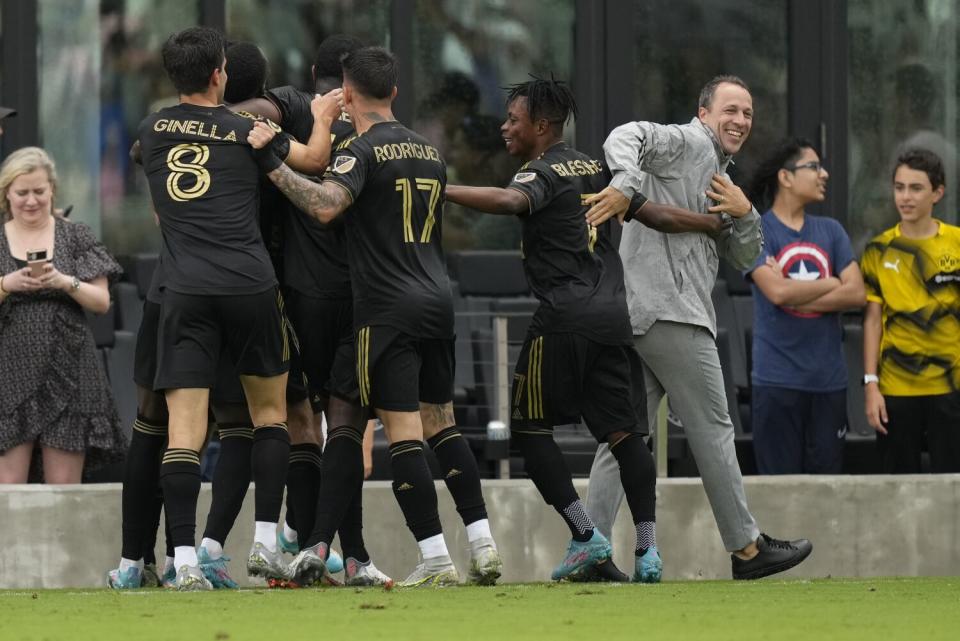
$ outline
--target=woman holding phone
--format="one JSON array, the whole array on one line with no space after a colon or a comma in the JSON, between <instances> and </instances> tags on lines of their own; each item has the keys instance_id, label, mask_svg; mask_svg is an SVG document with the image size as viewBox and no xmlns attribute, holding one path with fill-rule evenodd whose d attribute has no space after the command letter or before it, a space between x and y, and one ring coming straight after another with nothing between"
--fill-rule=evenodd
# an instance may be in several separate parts
<instances>
[{"instance_id":1,"label":"woman holding phone","mask_svg":"<svg viewBox=\"0 0 960 641\"><path fill-rule=\"evenodd\" d=\"M0 483L26 483L34 447L41 447L46 483L79 483L88 453L94 459L113 458L125 449L125 437L84 310L104 314L110 307L108 280L120 274L121 268L85 225L68 222L53 212L57 181L54 163L43 149L28 146L13 153L0 166L0 365Z\"/></svg>"}]
</instances>

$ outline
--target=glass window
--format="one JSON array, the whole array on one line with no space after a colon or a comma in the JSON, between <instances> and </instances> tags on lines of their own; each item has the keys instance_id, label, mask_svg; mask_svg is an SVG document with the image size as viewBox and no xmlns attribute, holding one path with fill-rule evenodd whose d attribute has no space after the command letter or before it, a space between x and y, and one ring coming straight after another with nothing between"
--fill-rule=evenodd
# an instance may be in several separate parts
<instances>
[{"instance_id":1,"label":"glass window","mask_svg":"<svg viewBox=\"0 0 960 641\"><path fill-rule=\"evenodd\" d=\"M271 87L287 85L312 89L311 68L314 53L322 40L330 34L345 33L355 36L366 44L385 46L388 41L390 3L379 0L292 0L265 2L258 0L227 0L227 35L234 40L254 42L261 47L270 64L268 83Z\"/></svg>"},{"instance_id":2,"label":"glass window","mask_svg":"<svg viewBox=\"0 0 960 641\"><path fill-rule=\"evenodd\" d=\"M944 161L946 173L946 195L935 208L934 215L950 223L957 223L958 181L956 155L958 116L957 59L958 11L956 3L939 0L892 0L883 3L870 0L851 0L848 5L849 60L849 232L858 255L871 237L898 222L899 218L893 202L892 173L897 156L908 148L925 147L939 154Z\"/></svg>"},{"instance_id":3,"label":"glass window","mask_svg":"<svg viewBox=\"0 0 960 641\"><path fill-rule=\"evenodd\" d=\"M85 0L67 3L56 0L39 1L39 118L41 142L57 163L60 180L59 204L75 206L71 218L89 224L115 255L158 250L160 237L154 222L148 189L141 170L129 160L128 151L137 135L137 125L148 113L177 102L177 95L162 69L159 51L168 34L198 23L197 0Z\"/></svg>"},{"instance_id":4,"label":"glass window","mask_svg":"<svg viewBox=\"0 0 960 641\"><path fill-rule=\"evenodd\" d=\"M506 2L502 0L417 0L414 24L414 73L415 115L413 128L437 145L447 162L450 183L505 186L520 163L508 156L499 131L505 114L503 86L528 80L530 72L572 81L574 4L573 0L544 0L540 2ZM469 248L519 249L520 236L519 222L512 217L486 216L447 203L444 213L444 246L449 250ZM573 136L572 126L566 134Z\"/></svg>"},{"instance_id":5,"label":"glass window","mask_svg":"<svg viewBox=\"0 0 960 641\"><path fill-rule=\"evenodd\" d=\"M730 172L739 184L750 176L760 157L778 140L787 135L787 0L773 0L766 2L745 2L737 0L645 0L636 3L634 18L636 37L636 67L633 91L634 115L635 119L664 123L686 123L696 116L699 93L704 84L718 74L732 74L741 77L751 89L755 114L752 131Z\"/></svg>"}]
</instances>

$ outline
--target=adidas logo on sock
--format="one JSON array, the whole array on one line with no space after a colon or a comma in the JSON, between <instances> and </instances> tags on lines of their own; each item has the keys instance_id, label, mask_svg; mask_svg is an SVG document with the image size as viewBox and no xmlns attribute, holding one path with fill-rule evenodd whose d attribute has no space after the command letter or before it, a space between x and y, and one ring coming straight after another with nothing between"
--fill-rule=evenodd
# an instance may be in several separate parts
<instances>
[{"instance_id":1,"label":"adidas logo on sock","mask_svg":"<svg viewBox=\"0 0 960 641\"><path fill-rule=\"evenodd\" d=\"M413 486L408 483L404 482L399 486L397 488L398 491L412 490Z\"/></svg>"},{"instance_id":2,"label":"adidas logo on sock","mask_svg":"<svg viewBox=\"0 0 960 641\"><path fill-rule=\"evenodd\" d=\"M446 478L448 479L456 476L462 474L462 472L456 468L452 468L446 475L445 479Z\"/></svg>"}]
</instances>

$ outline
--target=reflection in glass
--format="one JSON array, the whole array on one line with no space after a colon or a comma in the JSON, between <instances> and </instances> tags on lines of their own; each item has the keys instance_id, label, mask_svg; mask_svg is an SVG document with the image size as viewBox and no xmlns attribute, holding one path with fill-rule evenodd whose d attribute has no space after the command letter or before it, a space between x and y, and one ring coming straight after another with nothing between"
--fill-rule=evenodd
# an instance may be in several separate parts
<instances>
[{"instance_id":1,"label":"reflection in glass","mask_svg":"<svg viewBox=\"0 0 960 641\"><path fill-rule=\"evenodd\" d=\"M747 2L735 0L645 0L635 3L636 63L633 92L634 119L665 123L686 123L696 116L699 93L704 84L718 74L732 74L741 77L751 89L755 115L751 134L729 172L740 185L750 176L760 157L778 140L787 134L787 1Z\"/></svg>"},{"instance_id":2,"label":"reflection in glass","mask_svg":"<svg viewBox=\"0 0 960 641\"><path fill-rule=\"evenodd\" d=\"M505 186L520 163L506 154L500 131L505 112L503 87L527 80L530 73L547 76L552 72L558 79L571 80L573 73L573 31L574 3L570 0L507 3L500 0L417 0L414 27L414 92L417 97L414 128L436 145L448 164L448 175L450 183ZM448 250L466 248L519 249L520 223L511 217L481 215L447 203L444 214L444 245ZM572 139L573 127L568 125L568 137Z\"/></svg>"},{"instance_id":3,"label":"reflection in glass","mask_svg":"<svg viewBox=\"0 0 960 641\"><path fill-rule=\"evenodd\" d=\"M850 210L848 229L857 255L873 236L899 221L893 201L892 173L897 156L908 148L923 147L935 152L943 159L946 172L946 195L934 210L934 216L953 224L957 223L958 179L956 155L958 118L957 51L958 13L956 3L934 0L892 0L880 3L869 0L851 0L848 5L850 75L849 80L849 142Z\"/></svg>"},{"instance_id":4,"label":"reflection in glass","mask_svg":"<svg viewBox=\"0 0 960 641\"><path fill-rule=\"evenodd\" d=\"M320 42L329 35L343 33L355 36L368 45L387 45L389 29L389 3L381 0L276 0L269 2L258 0L227 0L227 34L230 39L254 42L261 47L270 64L268 82L269 87L288 85L312 90L311 67L313 56Z\"/></svg>"},{"instance_id":5,"label":"reflection in glass","mask_svg":"<svg viewBox=\"0 0 960 641\"><path fill-rule=\"evenodd\" d=\"M166 78L160 60L161 45L170 33L198 23L196 0L85 0L69 3L52 0L39 1L40 96L39 107L41 142L57 162L61 182L59 203L75 205L71 218L87 223L101 236L114 255L156 250L160 244L146 183L138 166L132 165L127 152L137 136L137 125L150 112L176 102L176 93Z\"/></svg>"}]
</instances>

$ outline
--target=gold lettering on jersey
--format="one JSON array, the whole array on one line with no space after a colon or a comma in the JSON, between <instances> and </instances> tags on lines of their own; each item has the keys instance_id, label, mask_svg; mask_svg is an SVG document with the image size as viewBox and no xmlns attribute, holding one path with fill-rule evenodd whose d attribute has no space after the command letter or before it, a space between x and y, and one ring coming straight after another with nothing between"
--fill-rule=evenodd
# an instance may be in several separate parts
<instances>
[{"instance_id":1,"label":"gold lettering on jersey","mask_svg":"<svg viewBox=\"0 0 960 641\"><path fill-rule=\"evenodd\" d=\"M602 166L600 162L596 160L585 161L577 159L561 163L551 164L550 166L553 171L560 176L565 177L592 175L602 173Z\"/></svg>"},{"instance_id":2,"label":"gold lettering on jersey","mask_svg":"<svg viewBox=\"0 0 960 641\"><path fill-rule=\"evenodd\" d=\"M165 132L175 134L188 134L214 140L237 141L236 135L234 130L230 130L225 136L218 133L218 125L201 121L193 120L182 120L158 119L154 124L153 128L157 132Z\"/></svg>"},{"instance_id":3,"label":"gold lettering on jersey","mask_svg":"<svg viewBox=\"0 0 960 641\"><path fill-rule=\"evenodd\" d=\"M167 157L167 165L171 172L168 176L166 183L168 194L173 201L184 202L200 197L209 189L212 181L210 173L204 166L209 159L209 149L206 145L194 144L180 144L170 150ZM188 175L192 176L196 179L191 187L181 187L181 180Z\"/></svg>"},{"instance_id":4,"label":"gold lettering on jersey","mask_svg":"<svg viewBox=\"0 0 960 641\"><path fill-rule=\"evenodd\" d=\"M424 145L417 143L406 142L404 143L395 143L373 147L376 162L381 163L388 161L396 160L411 159L431 160L435 162L441 162L439 153L435 147L428 145Z\"/></svg>"}]
</instances>

